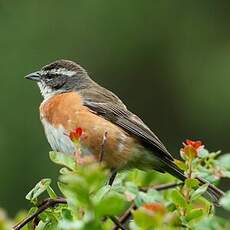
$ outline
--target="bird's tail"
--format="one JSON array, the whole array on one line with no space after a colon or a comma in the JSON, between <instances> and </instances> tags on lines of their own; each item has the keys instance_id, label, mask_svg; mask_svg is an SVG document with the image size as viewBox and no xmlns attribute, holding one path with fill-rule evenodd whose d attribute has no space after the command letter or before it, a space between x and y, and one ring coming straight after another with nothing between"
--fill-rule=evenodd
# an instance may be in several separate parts
<instances>
[{"instance_id":1,"label":"bird's tail","mask_svg":"<svg viewBox=\"0 0 230 230\"><path fill-rule=\"evenodd\" d=\"M219 203L220 198L224 195L224 192L212 184L210 183L206 180L202 178L198 177L196 178L200 183L200 185L207 184L208 184L207 193L210 197L212 202L216 205L220 204ZM178 167L173 161L166 159L164 159L164 163L166 166L165 171L166 171L177 178L182 181L185 181L186 177L184 174L184 172L180 169Z\"/></svg>"}]
</instances>

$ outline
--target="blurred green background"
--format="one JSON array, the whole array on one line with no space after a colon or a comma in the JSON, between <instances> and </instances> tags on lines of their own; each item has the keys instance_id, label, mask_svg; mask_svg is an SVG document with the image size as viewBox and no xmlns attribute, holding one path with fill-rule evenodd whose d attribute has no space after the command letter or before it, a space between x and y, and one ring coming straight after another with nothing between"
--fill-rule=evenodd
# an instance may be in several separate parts
<instances>
[{"instance_id":1,"label":"blurred green background","mask_svg":"<svg viewBox=\"0 0 230 230\"><path fill-rule=\"evenodd\" d=\"M0 135L0 207L4 207L12 215L18 210L27 207L28 203L24 198L26 193L43 177L57 178L58 168L48 159L48 152L50 148L46 140L39 120L38 107L42 99L36 85L23 79L25 75L56 59L62 58L74 60L86 68L91 76L99 83L112 90L120 96L132 111L140 115L143 119L162 140L171 152L177 154L183 140L187 138L202 139L210 150L222 149L224 153L230 151L230 30L230 2L217 0L201 1L172 1L168 0L148 1L117 1L99 0L36 1L26 0L14 1L0 0L0 73L1 77L0 90L1 94L0 101L1 110Z\"/></svg>"}]
</instances>

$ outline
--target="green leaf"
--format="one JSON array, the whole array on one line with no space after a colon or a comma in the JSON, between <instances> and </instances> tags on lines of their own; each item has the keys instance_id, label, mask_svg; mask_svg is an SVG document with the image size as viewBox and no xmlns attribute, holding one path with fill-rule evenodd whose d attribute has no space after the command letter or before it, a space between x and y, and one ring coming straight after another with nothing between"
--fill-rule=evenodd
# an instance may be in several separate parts
<instances>
[{"instance_id":1,"label":"green leaf","mask_svg":"<svg viewBox=\"0 0 230 230\"><path fill-rule=\"evenodd\" d=\"M68 203L71 203L74 207L76 204L76 202L80 202L82 204L80 205L86 206L90 203L90 199L89 195L90 193L89 189L90 189L84 178L76 175L62 175L60 178L61 182L64 182L62 183L58 183L58 185L61 191L65 196L67 199Z\"/></svg>"},{"instance_id":2,"label":"green leaf","mask_svg":"<svg viewBox=\"0 0 230 230\"><path fill-rule=\"evenodd\" d=\"M198 223L194 224L194 228L192 229L197 230L228 230L230 229L230 225L229 225L228 221L227 221L222 218L214 216L209 216L211 217L206 217L200 220Z\"/></svg>"},{"instance_id":3,"label":"green leaf","mask_svg":"<svg viewBox=\"0 0 230 230\"><path fill-rule=\"evenodd\" d=\"M198 209L192 209L188 214L186 217L186 221L188 221L188 222L195 219L200 218L204 215L202 214L204 214L202 209L200 208Z\"/></svg>"},{"instance_id":4,"label":"green leaf","mask_svg":"<svg viewBox=\"0 0 230 230\"><path fill-rule=\"evenodd\" d=\"M46 210L44 211L43 212L39 214L39 220L43 221L44 223L48 222L51 218L49 218L49 214Z\"/></svg>"},{"instance_id":5,"label":"green leaf","mask_svg":"<svg viewBox=\"0 0 230 230\"><path fill-rule=\"evenodd\" d=\"M176 205L175 204L170 202L167 206L167 210L170 212L174 212L172 211L176 210Z\"/></svg>"},{"instance_id":6,"label":"green leaf","mask_svg":"<svg viewBox=\"0 0 230 230\"><path fill-rule=\"evenodd\" d=\"M51 179L47 178L44 178L46 179L42 179L39 183L38 182L35 186L26 196L26 199L32 201L30 202L35 203L37 202L37 198L45 191L46 191L49 186L51 183Z\"/></svg>"},{"instance_id":7,"label":"green leaf","mask_svg":"<svg viewBox=\"0 0 230 230\"><path fill-rule=\"evenodd\" d=\"M74 171L76 169L76 165L75 161L74 156L69 154L65 154L60 152L51 151L49 154L50 158L54 163L65 166L70 169Z\"/></svg>"},{"instance_id":8,"label":"green leaf","mask_svg":"<svg viewBox=\"0 0 230 230\"><path fill-rule=\"evenodd\" d=\"M47 222L40 221L38 225L36 226L36 230L52 230L57 229L57 224L58 224L56 220L55 222L49 221L51 222L45 221Z\"/></svg>"},{"instance_id":9,"label":"green leaf","mask_svg":"<svg viewBox=\"0 0 230 230\"><path fill-rule=\"evenodd\" d=\"M49 186L48 185L47 190L48 194L50 198L54 199L58 197L57 196L53 189Z\"/></svg>"},{"instance_id":10,"label":"green leaf","mask_svg":"<svg viewBox=\"0 0 230 230\"><path fill-rule=\"evenodd\" d=\"M199 181L196 179L191 179L189 178L185 180L185 183L186 187L191 188L189 189L197 187L199 185Z\"/></svg>"},{"instance_id":11,"label":"green leaf","mask_svg":"<svg viewBox=\"0 0 230 230\"><path fill-rule=\"evenodd\" d=\"M171 198L173 202L174 203L179 206L182 207L186 207L187 205L185 198L183 196L178 190L174 189L175 190L172 190L171 194Z\"/></svg>"},{"instance_id":12,"label":"green leaf","mask_svg":"<svg viewBox=\"0 0 230 230\"><path fill-rule=\"evenodd\" d=\"M47 223L43 222L44 221L39 221L39 222L36 227L36 230L44 230L46 227ZM32 227L31 229L33 229Z\"/></svg>"},{"instance_id":13,"label":"green leaf","mask_svg":"<svg viewBox=\"0 0 230 230\"><path fill-rule=\"evenodd\" d=\"M60 174L64 175L72 173L72 171L65 167L64 167L59 170Z\"/></svg>"},{"instance_id":14,"label":"green leaf","mask_svg":"<svg viewBox=\"0 0 230 230\"><path fill-rule=\"evenodd\" d=\"M126 182L125 187L126 187L126 191L127 191L135 196L137 195L139 191L137 185L132 182Z\"/></svg>"},{"instance_id":15,"label":"green leaf","mask_svg":"<svg viewBox=\"0 0 230 230\"><path fill-rule=\"evenodd\" d=\"M220 205L227 210L230 211L230 191L229 191L223 196L225 197L222 197L220 201Z\"/></svg>"},{"instance_id":16,"label":"green leaf","mask_svg":"<svg viewBox=\"0 0 230 230\"><path fill-rule=\"evenodd\" d=\"M230 178L230 171L222 171L222 177L229 178Z\"/></svg>"},{"instance_id":17,"label":"green leaf","mask_svg":"<svg viewBox=\"0 0 230 230\"><path fill-rule=\"evenodd\" d=\"M187 170L187 166L184 161L179 160L175 159L177 160L174 160L174 162L180 169L184 171Z\"/></svg>"},{"instance_id":18,"label":"green leaf","mask_svg":"<svg viewBox=\"0 0 230 230\"><path fill-rule=\"evenodd\" d=\"M69 220L73 220L73 218L72 214L70 210L66 208L64 208L61 210L61 214L63 218L64 219Z\"/></svg>"},{"instance_id":19,"label":"green leaf","mask_svg":"<svg viewBox=\"0 0 230 230\"><path fill-rule=\"evenodd\" d=\"M154 215L154 213L151 213L146 210L142 208L140 208L132 212L134 219L136 225L141 228L135 228L139 230L143 229L154 229L160 224L161 220L161 216L159 215Z\"/></svg>"},{"instance_id":20,"label":"green leaf","mask_svg":"<svg viewBox=\"0 0 230 230\"><path fill-rule=\"evenodd\" d=\"M229 154L225 154L220 156L218 159L218 161L221 167L223 167L225 169L230 171L230 152Z\"/></svg>"},{"instance_id":21,"label":"green leaf","mask_svg":"<svg viewBox=\"0 0 230 230\"><path fill-rule=\"evenodd\" d=\"M58 227L57 229L66 230L68 230L81 229L81 230L84 229L84 224L83 220L77 220L73 221L67 220L61 220L60 222L59 220Z\"/></svg>"},{"instance_id":22,"label":"green leaf","mask_svg":"<svg viewBox=\"0 0 230 230\"><path fill-rule=\"evenodd\" d=\"M199 148L198 151L198 156L201 158L205 158L209 156L209 154L208 150L207 150L203 148Z\"/></svg>"},{"instance_id":23,"label":"green leaf","mask_svg":"<svg viewBox=\"0 0 230 230\"><path fill-rule=\"evenodd\" d=\"M104 197L101 201L96 204L95 211L96 212L98 216L111 216L119 214L123 211L126 205L126 202L123 196L120 194L113 191L111 191L105 196Z\"/></svg>"},{"instance_id":24,"label":"green leaf","mask_svg":"<svg viewBox=\"0 0 230 230\"><path fill-rule=\"evenodd\" d=\"M208 170L208 169L200 165L199 164L197 168L199 172L199 176L205 179L211 183L215 183L217 180L217 179L213 174L212 170Z\"/></svg>"},{"instance_id":25,"label":"green leaf","mask_svg":"<svg viewBox=\"0 0 230 230\"><path fill-rule=\"evenodd\" d=\"M208 185L209 184L203 184L203 185L198 188L198 189L193 192L191 196L191 200L194 200L198 198L207 191Z\"/></svg>"},{"instance_id":26,"label":"green leaf","mask_svg":"<svg viewBox=\"0 0 230 230\"><path fill-rule=\"evenodd\" d=\"M135 199L135 203L137 207L139 207L144 203L158 202L163 202L163 198L161 193L158 191L154 189L150 189L147 193L143 192L139 192Z\"/></svg>"},{"instance_id":27,"label":"green leaf","mask_svg":"<svg viewBox=\"0 0 230 230\"><path fill-rule=\"evenodd\" d=\"M198 197L195 201L193 201L194 208L195 207L203 208L202 209L204 213L209 213L209 214L213 213L214 209L214 207L212 203L202 196Z\"/></svg>"},{"instance_id":28,"label":"green leaf","mask_svg":"<svg viewBox=\"0 0 230 230\"><path fill-rule=\"evenodd\" d=\"M107 195L110 191L111 190L111 186L110 185L106 185L104 186L96 192L93 198L93 199L95 203L100 202L101 199L103 199L103 197Z\"/></svg>"}]
</instances>

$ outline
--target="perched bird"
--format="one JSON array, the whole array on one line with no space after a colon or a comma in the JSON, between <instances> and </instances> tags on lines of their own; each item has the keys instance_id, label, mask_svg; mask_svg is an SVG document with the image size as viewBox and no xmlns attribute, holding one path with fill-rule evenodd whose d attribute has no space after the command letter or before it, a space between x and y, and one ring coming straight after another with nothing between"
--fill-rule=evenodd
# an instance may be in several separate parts
<instances>
[{"instance_id":1,"label":"perched bird","mask_svg":"<svg viewBox=\"0 0 230 230\"><path fill-rule=\"evenodd\" d=\"M121 100L115 94L99 85L91 79L84 68L74 62L67 60L58 60L45 66L40 70L26 76L26 78L37 82L44 100L40 106L40 117L45 130L46 137L53 150L62 152L72 154L76 151L74 144L66 134L70 133L73 129L78 128L82 129L81 146L81 155L92 155L97 158L99 158L101 144L106 132L107 135L106 141L104 148L103 160L107 166L116 171L132 168L147 169L153 169L162 172L166 172L183 181L187 179L182 170L177 167L172 156L159 139L140 118L128 110ZM217 202L223 194L223 192L209 183L208 191L213 201ZM199 178L200 184L206 183L205 179Z\"/></svg>"}]
</instances>

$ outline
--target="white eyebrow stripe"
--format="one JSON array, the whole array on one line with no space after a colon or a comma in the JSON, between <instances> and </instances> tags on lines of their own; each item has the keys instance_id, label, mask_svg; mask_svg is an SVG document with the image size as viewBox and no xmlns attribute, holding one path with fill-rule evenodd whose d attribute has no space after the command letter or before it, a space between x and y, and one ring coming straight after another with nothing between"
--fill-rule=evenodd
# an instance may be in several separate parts
<instances>
[{"instance_id":1,"label":"white eyebrow stripe","mask_svg":"<svg viewBox=\"0 0 230 230\"><path fill-rule=\"evenodd\" d=\"M41 74L44 75L48 73L56 75L65 75L69 77L70 77L76 74L76 72L74 71L68 70L64 68L59 68L59 69L43 70L40 71Z\"/></svg>"}]
</instances>

